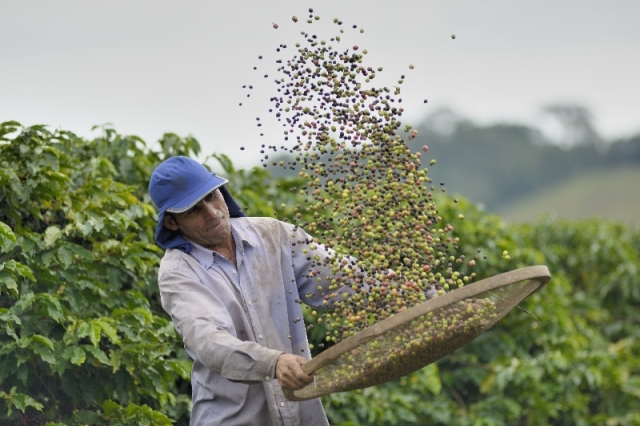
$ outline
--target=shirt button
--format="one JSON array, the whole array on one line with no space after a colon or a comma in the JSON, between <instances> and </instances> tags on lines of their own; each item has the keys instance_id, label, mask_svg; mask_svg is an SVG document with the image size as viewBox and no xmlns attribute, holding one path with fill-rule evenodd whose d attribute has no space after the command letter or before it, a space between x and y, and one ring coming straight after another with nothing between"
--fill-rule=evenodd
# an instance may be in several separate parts
<instances>
[{"instance_id":1,"label":"shirt button","mask_svg":"<svg viewBox=\"0 0 640 426\"><path fill-rule=\"evenodd\" d=\"M250 301L248 301L248 305L251 305L253 303Z\"/></svg>"},{"instance_id":2,"label":"shirt button","mask_svg":"<svg viewBox=\"0 0 640 426\"><path fill-rule=\"evenodd\" d=\"M233 273L235 274L238 272L235 270L233 270Z\"/></svg>"},{"instance_id":3,"label":"shirt button","mask_svg":"<svg viewBox=\"0 0 640 426\"><path fill-rule=\"evenodd\" d=\"M258 338L262 339L263 337L263 335L259 335Z\"/></svg>"},{"instance_id":4,"label":"shirt button","mask_svg":"<svg viewBox=\"0 0 640 426\"><path fill-rule=\"evenodd\" d=\"M284 404L286 403L282 402L279 404L284 407L286 405Z\"/></svg>"},{"instance_id":5,"label":"shirt button","mask_svg":"<svg viewBox=\"0 0 640 426\"><path fill-rule=\"evenodd\" d=\"M268 376L266 376L265 379L265 381L270 381L270 377Z\"/></svg>"}]
</instances>

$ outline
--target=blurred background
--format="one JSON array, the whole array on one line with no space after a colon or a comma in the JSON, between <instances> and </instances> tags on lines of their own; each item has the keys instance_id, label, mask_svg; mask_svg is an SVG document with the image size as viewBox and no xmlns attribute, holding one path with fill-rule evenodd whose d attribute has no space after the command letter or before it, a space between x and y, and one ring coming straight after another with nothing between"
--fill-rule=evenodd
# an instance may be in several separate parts
<instances>
[{"instance_id":1,"label":"blurred background","mask_svg":"<svg viewBox=\"0 0 640 426\"><path fill-rule=\"evenodd\" d=\"M110 123L121 133L138 135L151 145L166 132L195 136L203 147L202 158L213 153L227 154L237 167L248 168L260 164L260 144L282 144L282 129L268 114L269 97L275 95L276 58L290 58L303 30L327 40L345 29L340 48L356 45L368 50L367 65L384 68L377 83L393 86L401 75L406 75L401 94L405 111L402 120L420 130L411 147L430 146L426 158L438 159L430 174L436 183L445 182L448 192L463 196L510 221L532 220L542 214L568 218L595 216L635 223L640 222L640 25L640 2L628 0L575 0L516 3L505 0L441 2L418 0L386 2L324 0L316 4L291 0L272 2L150 1L114 2L46 1L3 2L0 6L0 82L0 121L15 120L25 125L44 124L90 138L101 132L92 126ZM307 24L310 6L321 19ZM332 23L336 16L344 22L341 28Z\"/></svg>"}]
</instances>

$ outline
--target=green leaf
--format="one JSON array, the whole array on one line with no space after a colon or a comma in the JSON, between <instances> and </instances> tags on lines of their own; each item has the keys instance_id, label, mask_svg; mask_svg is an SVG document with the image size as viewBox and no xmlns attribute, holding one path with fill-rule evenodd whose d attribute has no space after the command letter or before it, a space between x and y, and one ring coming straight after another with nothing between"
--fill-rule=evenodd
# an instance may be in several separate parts
<instances>
[{"instance_id":1,"label":"green leaf","mask_svg":"<svg viewBox=\"0 0 640 426\"><path fill-rule=\"evenodd\" d=\"M41 256L42 264L46 267L47 267L53 262L55 254L55 251L51 250L52 251L41 252Z\"/></svg>"},{"instance_id":2,"label":"green leaf","mask_svg":"<svg viewBox=\"0 0 640 426\"><path fill-rule=\"evenodd\" d=\"M33 342L36 342L41 344L47 347L50 351L54 351L54 345L53 343L48 337L40 335L35 335L31 336Z\"/></svg>"},{"instance_id":3,"label":"green leaf","mask_svg":"<svg viewBox=\"0 0 640 426\"><path fill-rule=\"evenodd\" d=\"M86 358L86 354L84 350L80 347L74 347L73 350L70 360L71 363L77 365L81 365L85 362Z\"/></svg>"},{"instance_id":4,"label":"green leaf","mask_svg":"<svg viewBox=\"0 0 640 426\"><path fill-rule=\"evenodd\" d=\"M54 349L53 342L45 336L37 335L32 335L30 348L31 347L35 353L39 355L41 359L49 364L57 364L57 360L53 351Z\"/></svg>"},{"instance_id":5,"label":"green leaf","mask_svg":"<svg viewBox=\"0 0 640 426\"><path fill-rule=\"evenodd\" d=\"M31 344L32 338L30 337L25 336L21 336L16 342L18 347L23 349L27 347Z\"/></svg>"},{"instance_id":6,"label":"green leaf","mask_svg":"<svg viewBox=\"0 0 640 426\"><path fill-rule=\"evenodd\" d=\"M91 323L81 320L77 320L77 322L74 322L69 328L69 333L75 332L77 336L77 339L81 339L88 336L91 332Z\"/></svg>"},{"instance_id":7,"label":"green leaf","mask_svg":"<svg viewBox=\"0 0 640 426\"><path fill-rule=\"evenodd\" d=\"M0 390L0 398L4 399L7 406L7 409L9 416L12 412L12 406L18 409L24 413L27 407L32 407L38 411L42 411L45 406L30 396L25 394L16 392L17 387L13 387L8 395L6 392Z\"/></svg>"},{"instance_id":8,"label":"green leaf","mask_svg":"<svg viewBox=\"0 0 640 426\"><path fill-rule=\"evenodd\" d=\"M88 345L82 345L85 350L85 351L90 353L99 361L104 365L110 366L110 362L108 358L104 352L98 348Z\"/></svg>"},{"instance_id":9,"label":"green leaf","mask_svg":"<svg viewBox=\"0 0 640 426\"><path fill-rule=\"evenodd\" d=\"M21 411L24 413L27 407L31 407L41 412L44 407L43 405L28 395L22 394L18 394L11 398L11 402Z\"/></svg>"},{"instance_id":10,"label":"green leaf","mask_svg":"<svg viewBox=\"0 0 640 426\"><path fill-rule=\"evenodd\" d=\"M91 212L89 215L89 222L93 227L96 231L101 231L104 227L105 220L104 217L102 217Z\"/></svg>"},{"instance_id":11,"label":"green leaf","mask_svg":"<svg viewBox=\"0 0 640 426\"><path fill-rule=\"evenodd\" d=\"M0 252L5 252L12 248L16 243L16 237L10 227L3 222L0 221Z\"/></svg>"},{"instance_id":12,"label":"green leaf","mask_svg":"<svg viewBox=\"0 0 640 426\"><path fill-rule=\"evenodd\" d=\"M7 121L0 123L0 140L9 140L4 136L6 135L18 131L21 127L20 123L15 121Z\"/></svg>"},{"instance_id":13,"label":"green leaf","mask_svg":"<svg viewBox=\"0 0 640 426\"><path fill-rule=\"evenodd\" d=\"M63 265L65 269L69 267L73 262L73 254L65 245L58 250L57 257Z\"/></svg>"},{"instance_id":14,"label":"green leaf","mask_svg":"<svg viewBox=\"0 0 640 426\"><path fill-rule=\"evenodd\" d=\"M171 360L167 361L171 368L182 378L186 380L190 380L192 365L192 361L188 360L180 360L174 359L176 360Z\"/></svg>"},{"instance_id":15,"label":"green leaf","mask_svg":"<svg viewBox=\"0 0 640 426\"><path fill-rule=\"evenodd\" d=\"M13 276L2 270L0 270L0 284L3 284L0 287L0 296L3 292L3 287L5 288L16 296L19 296L17 284Z\"/></svg>"},{"instance_id":16,"label":"green leaf","mask_svg":"<svg viewBox=\"0 0 640 426\"><path fill-rule=\"evenodd\" d=\"M105 416L110 417L120 410L120 405L111 400L105 400L102 405L102 408L104 412Z\"/></svg>"},{"instance_id":17,"label":"green leaf","mask_svg":"<svg viewBox=\"0 0 640 426\"><path fill-rule=\"evenodd\" d=\"M48 176L54 180L55 180L61 183L65 182L69 180L69 177L59 172L49 170L47 173Z\"/></svg>"},{"instance_id":18,"label":"green leaf","mask_svg":"<svg viewBox=\"0 0 640 426\"><path fill-rule=\"evenodd\" d=\"M112 372L115 373L120 368L121 364L121 357L122 353L121 352L116 350L112 350L110 353L111 364L112 368Z\"/></svg>"},{"instance_id":19,"label":"green leaf","mask_svg":"<svg viewBox=\"0 0 640 426\"><path fill-rule=\"evenodd\" d=\"M72 252L72 253L81 257L86 260L94 260L94 256L93 256L92 252L79 245L70 243L65 246Z\"/></svg>"},{"instance_id":20,"label":"green leaf","mask_svg":"<svg viewBox=\"0 0 640 426\"><path fill-rule=\"evenodd\" d=\"M0 383L3 383L5 379L11 375L15 370L17 366L16 360L12 353L7 355L0 357Z\"/></svg>"},{"instance_id":21,"label":"green leaf","mask_svg":"<svg viewBox=\"0 0 640 426\"><path fill-rule=\"evenodd\" d=\"M93 321L90 326L89 338L94 347L97 347L99 343L100 339L101 331L102 329L100 325L97 321Z\"/></svg>"},{"instance_id":22,"label":"green leaf","mask_svg":"<svg viewBox=\"0 0 640 426\"><path fill-rule=\"evenodd\" d=\"M481 394L487 394L492 387L494 383L496 378L496 374L492 371L482 382L480 387L479 390Z\"/></svg>"},{"instance_id":23,"label":"green leaf","mask_svg":"<svg viewBox=\"0 0 640 426\"><path fill-rule=\"evenodd\" d=\"M630 378L623 384L622 389L624 392L632 395L636 398L640 398L640 378L639 376L635 376Z\"/></svg>"},{"instance_id":24,"label":"green leaf","mask_svg":"<svg viewBox=\"0 0 640 426\"><path fill-rule=\"evenodd\" d=\"M58 298L54 295L46 294L40 294L39 299L43 302L46 307L47 315L52 319L58 323L62 323L64 320L64 314L63 309Z\"/></svg>"},{"instance_id":25,"label":"green leaf","mask_svg":"<svg viewBox=\"0 0 640 426\"><path fill-rule=\"evenodd\" d=\"M15 268L16 272L23 277L30 279L32 281L36 281L35 277L32 272L32 270L28 267L18 262L15 262Z\"/></svg>"},{"instance_id":26,"label":"green leaf","mask_svg":"<svg viewBox=\"0 0 640 426\"><path fill-rule=\"evenodd\" d=\"M137 264L134 258L130 257L126 257L123 259L123 263L127 268L127 269L132 271L136 271L136 264Z\"/></svg>"},{"instance_id":27,"label":"green leaf","mask_svg":"<svg viewBox=\"0 0 640 426\"><path fill-rule=\"evenodd\" d=\"M110 324L109 324L108 320L102 319L100 319L95 321L96 324L98 324L107 337L115 344L119 344L120 342L116 329Z\"/></svg>"},{"instance_id":28,"label":"green leaf","mask_svg":"<svg viewBox=\"0 0 640 426\"><path fill-rule=\"evenodd\" d=\"M49 226L45 231L45 237L44 239L45 243L45 247L50 247L59 239L63 236L63 233L61 229L56 226Z\"/></svg>"},{"instance_id":29,"label":"green leaf","mask_svg":"<svg viewBox=\"0 0 640 426\"><path fill-rule=\"evenodd\" d=\"M31 270L26 266L12 259L5 263L0 263L0 271L5 270L6 275L11 271L14 278L16 274L29 279L34 282L35 278Z\"/></svg>"},{"instance_id":30,"label":"green leaf","mask_svg":"<svg viewBox=\"0 0 640 426\"><path fill-rule=\"evenodd\" d=\"M440 379L439 370L437 364L433 363L424 368L421 372L421 384L434 395L440 394L442 387L442 383Z\"/></svg>"},{"instance_id":31,"label":"green leaf","mask_svg":"<svg viewBox=\"0 0 640 426\"><path fill-rule=\"evenodd\" d=\"M7 334L15 339L19 339L15 332L15 325L22 325L20 318L6 308L0 308L0 321L4 324L4 328Z\"/></svg>"},{"instance_id":32,"label":"green leaf","mask_svg":"<svg viewBox=\"0 0 640 426\"><path fill-rule=\"evenodd\" d=\"M17 364L18 368L14 372L17 379L24 385L26 385L28 380L30 376L33 376L31 367L25 362L32 359L31 355L27 351L23 351L17 355Z\"/></svg>"}]
</instances>

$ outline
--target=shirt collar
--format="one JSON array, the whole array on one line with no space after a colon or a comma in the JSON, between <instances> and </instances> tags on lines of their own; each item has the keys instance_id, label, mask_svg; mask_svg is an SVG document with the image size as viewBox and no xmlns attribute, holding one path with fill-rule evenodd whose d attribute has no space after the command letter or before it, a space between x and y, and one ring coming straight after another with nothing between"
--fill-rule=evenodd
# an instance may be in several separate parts
<instances>
[{"instance_id":1,"label":"shirt collar","mask_svg":"<svg viewBox=\"0 0 640 426\"><path fill-rule=\"evenodd\" d=\"M230 218L231 232L237 247L240 247L241 252L244 252L244 246L246 245L254 247L260 246L255 236L255 235L250 234L241 221L242 219ZM213 251L198 244L190 241L193 247L191 254L195 257L202 266L206 269L210 268L213 264L215 255ZM237 244L240 241L242 245Z\"/></svg>"}]
</instances>

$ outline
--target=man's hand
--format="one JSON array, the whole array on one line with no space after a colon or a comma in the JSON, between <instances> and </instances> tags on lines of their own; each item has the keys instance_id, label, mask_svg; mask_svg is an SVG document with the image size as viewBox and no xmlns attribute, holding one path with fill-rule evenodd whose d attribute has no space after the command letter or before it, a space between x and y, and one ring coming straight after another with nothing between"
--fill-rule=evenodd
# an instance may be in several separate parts
<instances>
[{"instance_id":1,"label":"man's hand","mask_svg":"<svg viewBox=\"0 0 640 426\"><path fill-rule=\"evenodd\" d=\"M276 377L279 381L281 386L292 390L298 390L311 383L314 380L302 370L301 366L308 361L303 357L291 354L283 354L279 356L276 365Z\"/></svg>"}]
</instances>

